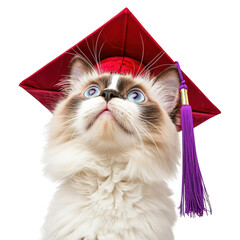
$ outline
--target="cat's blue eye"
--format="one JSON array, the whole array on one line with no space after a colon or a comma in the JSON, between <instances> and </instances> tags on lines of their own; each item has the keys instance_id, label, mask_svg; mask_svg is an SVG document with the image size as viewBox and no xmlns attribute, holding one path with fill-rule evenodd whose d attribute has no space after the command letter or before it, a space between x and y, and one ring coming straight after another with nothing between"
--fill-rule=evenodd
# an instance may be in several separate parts
<instances>
[{"instance_id":1,"label":"cat's blue eye","mask_svg":"<svg viewBox=\"0 0 240 240\"><path fill-rule=\"evenodd\" d=\"M138 103L143 102L145 101L145 97L143 93L141 91L134 89L136 90L133 90L127 94L128 101L129 99L130 101Z\"/></svg>"},{"instance_id":2,"label":"cat's blue eye","mask_svg":"<svg viewBox=\"0 0 240 240\"><path fill-rule=\"evenodd\" d=\"M95 86L91 86L84 92L84 96L88 98L95 97L99 95L100 94L100 90L99 87Z\"/></svg>"}]
</instances>

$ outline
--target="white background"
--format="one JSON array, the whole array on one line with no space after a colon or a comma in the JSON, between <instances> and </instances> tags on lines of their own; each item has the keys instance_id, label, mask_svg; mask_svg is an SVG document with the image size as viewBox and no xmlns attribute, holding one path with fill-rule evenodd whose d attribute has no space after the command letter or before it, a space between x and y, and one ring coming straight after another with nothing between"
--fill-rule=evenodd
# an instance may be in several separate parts
<instances>
[{"instance_id":1,"label":"white background","mask_svg":"<svg viewBox=\"0 0 240 240\"><path fill-rule=\"evenodd\" d=\"M238 1L205 0L199 1L181 1L177 0L165 1L158 0L136 1L125 1L121 0L109 1L77 1L45 0L39 1L16 0L0 2L0 67L1 73L0 110L1 167L0 180L0 239L8 240L19 239L30 240L39 239L41 226L47 211L48 204L57 186L43 176L40 160L45 142L44 127L51 118L50 112L17 85L23 80L53 59L71 47L120 12L123 8L128 7L152 36L174 60L179 60L182 68L195 83L222 112L222 114L206 122L195 129L196 141L201 169L210 197L213 209L213 215L195 219L185 218L179 218L174 230L176 240L229 239L240 239L239 227L240 205L240 158L239 154L240 142L239 138L240 134L239 124L240 112L239 96L240 34L240 9ZM181 181L181 174L171 183L174 193L173 199L178 207L180 201Z\"/></svg>"}]
</instances>

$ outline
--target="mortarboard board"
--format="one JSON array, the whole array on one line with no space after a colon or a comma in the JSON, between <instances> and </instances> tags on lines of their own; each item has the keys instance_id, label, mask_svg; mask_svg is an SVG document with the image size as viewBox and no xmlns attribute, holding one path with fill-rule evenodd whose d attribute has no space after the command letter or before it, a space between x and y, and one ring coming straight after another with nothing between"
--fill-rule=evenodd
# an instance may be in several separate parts
<instances>
[{"instance_id":1,"label":"mortarboard board","mask_svg":"<svg viewBox=\"0 0 240 240\"><path fill-rule=\"evenodd\" d=\"M67 76L69 65L74 55L80 54L95 66L100 67L102 70L111 72L139 74L146 68L153 76L157 75L175 63L143 27L130 11L126 8L113 18L91 34L42 68L20 83L20 86L28 92L47 108L52 111L63 94L59 83L63 78ZM207 199L207 194L197 162L193 132L192 128L197 126L212 117L220 113L218 109L199 89L180 68L178 63L176 63L182 83L184 89L188 88L188 96L190 100L191 107L190 112L191 112L190 121L183 121L184 117L184 106L182 111L183 149L183 185L181 207L181 214L196 214L201 216L206 208L203 202L208 199L199 200L197 194L192 192L196 187ZM194 171L195 177L190 176L190 178L198 178L193 184L189 183L191 186L186 187L187 183L186 177L191 175L185 167L192 169L194 165ZM186 195L195 195L193 197L197 203L186 203L187 199ZM184 155L194 155L194 157L184 157ZM196 181L201 185L195 185ZM188 130L184 130L186 125ZM194 150L189 151L189 147ZM184 141L184 137L188 139ZM194 205L197 205L196 210ZM189 187L189 193L187 193Z\"/></svg>"}]
</instances>

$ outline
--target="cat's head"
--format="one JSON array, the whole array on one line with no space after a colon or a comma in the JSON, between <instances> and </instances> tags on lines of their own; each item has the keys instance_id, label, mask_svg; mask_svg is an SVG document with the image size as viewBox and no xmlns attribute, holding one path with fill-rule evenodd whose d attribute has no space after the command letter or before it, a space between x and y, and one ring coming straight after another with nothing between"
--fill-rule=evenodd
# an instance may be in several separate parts
<instances>
[{"instance_id":1,"label":"cat's head","mask_svg":"<svg viewBox=\"0 0 240 240\"><path fill-rule=\"evenodd\" d=\"M49 127L49 141L43 159L46 173L54 179L62 179L72 176L85 169L93 168L101 175L105 170L99 166L104 166L114 159L123 163L127 164L124 175L131 179L140 178L145 181L154 181L160 177L167 178L175 173L177 160L179 155L179 149L178 136L175 123L177 118L179 99L179 77L176 67L171 67L155 77L126 75L110 73L99 73L83 59L75 57L70 64L68 80L64 84L65 96L55 108Z\"/></svg>"},{"instance_id":2,"label":"cat's head","mask_svg":"<svg viewBox=\"0 0 240 240\"><path fill-rule=\"evenodd\" d=\"M147 144L157 144L160 142L165 141L170 132L176 131L174 123L176 122L179 102L179 77L176 67L171 67L156 77L152 78L148 76L143 77L139 76L134 78L133 76L110 73L99 74L94 68L83 59L76 57L72 61L69 67L69 74L67 82L65 85L66 95L65 99L58 104L53 114L53 118L51 132L52 139L59 143L71 141L75 141L83 142L95 149L104 150L108 149L109 151L146 143Z\"/></svg>"}]
</instances>

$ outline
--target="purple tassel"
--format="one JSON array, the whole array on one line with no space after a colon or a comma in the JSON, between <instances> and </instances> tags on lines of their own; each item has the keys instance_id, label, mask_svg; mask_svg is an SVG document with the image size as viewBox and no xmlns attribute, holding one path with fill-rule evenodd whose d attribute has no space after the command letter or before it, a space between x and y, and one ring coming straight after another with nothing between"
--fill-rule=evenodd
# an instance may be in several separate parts
<instances>
[{"instance_id":1,"label":"purple tassel","mask_svg":"<svg viewBox=\"0 0 240 240\"><path fill-rule=\"evenodd\" d=\"M212 211L208 196L201 173L198 162L195 144L193 125L192 108L188 103L187 94L187 88L179 65L176 61L176 63L181 81L180 89L181 93L181 100L182 104L181 109L182 140L183 148L183 157L182 188L182 192L180 208L180 215L185 217L185 213L191 217L198 216L203 216L204 210L208 215L208 212L212 213Z\"/></svg>"}]
</instances>

